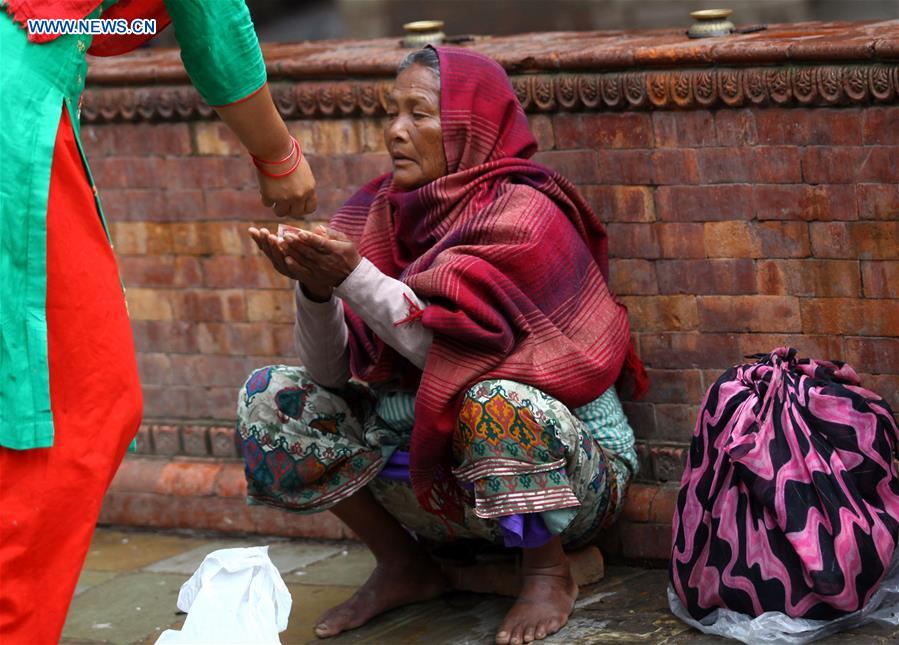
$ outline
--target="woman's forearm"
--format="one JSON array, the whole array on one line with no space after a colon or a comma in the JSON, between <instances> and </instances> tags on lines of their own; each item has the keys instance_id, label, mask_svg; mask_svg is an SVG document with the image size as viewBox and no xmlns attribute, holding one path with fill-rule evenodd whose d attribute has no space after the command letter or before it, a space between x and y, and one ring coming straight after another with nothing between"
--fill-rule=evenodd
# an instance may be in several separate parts
<instances>
[{"instance_id":1,"label":"woman's forearm","mask_svg":"<svg viewBox=\"0 0 899 645\"><path fill-rule=\"evenodd\" d=\"M234 133L250 154L264 160L277 160L286 157L291 151L292 141L289 133L273 102L268 85L266 82L259 90L245 99L228 105L214 107L219 116Z\"/></svg>"}]
</instances>

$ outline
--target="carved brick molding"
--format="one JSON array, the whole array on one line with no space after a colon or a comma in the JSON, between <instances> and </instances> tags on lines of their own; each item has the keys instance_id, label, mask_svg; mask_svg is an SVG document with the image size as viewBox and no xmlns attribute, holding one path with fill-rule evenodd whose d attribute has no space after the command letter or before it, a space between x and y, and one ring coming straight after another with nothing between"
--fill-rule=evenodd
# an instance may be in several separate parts
<instances>
[{"instance_id":1,"label":"carved brick molding","mask_svg":"<svg viewBox=\"0 0 899 645\"><path fill-rule=\"evenodd\" d=\"M899 101L899 64L881 64L796 66L623 72L619 73L574 73L514 75L512 81L522 105L529 112L693 109L771 105L794 106L894 103ZM211 118L214 112L189 85L112 88L95 86L85 93L81 118L86 124L119 121L179 121ZM382 115L384 96L392 84L384 80L359 80L355 81L304 81L296 83L277 82L272 85L274 98L282 115L289 119L366 116Z\"/></svg>"}]
</instances>

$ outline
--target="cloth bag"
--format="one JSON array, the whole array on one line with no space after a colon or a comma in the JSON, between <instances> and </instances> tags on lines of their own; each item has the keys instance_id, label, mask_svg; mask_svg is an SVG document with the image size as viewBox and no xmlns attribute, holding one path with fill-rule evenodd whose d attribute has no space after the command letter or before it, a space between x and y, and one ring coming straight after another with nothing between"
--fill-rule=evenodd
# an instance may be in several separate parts
<instances>
[{"instance_id":1,"label":"cloth bag","mask_svg":"<svg viewBox=\"0 0 899 645\"><path fill-rule=\"evenodd\" d=\"M781 347L752 364L737 365L724 373L706 394L694 432L674 516L669 598L673 612L702 630L751 642L805 642L876 616L891 624L899 624L899 566L895 563L899 530L899 433L889 405L876 394L861 387L856 373L847 363L796 358L796 349Z\"/></svg>"},{"instance_id":2,"label":"cloth bag","mask_svg":"<svg viewBox=\"0 0 899 645\"><path fill-rule=\"evenodd\" d=\"M155 645L246 644L281 644L277 634L286 629L292 602L291 596L278 571L268 556L268 546L260 547L221 549L208 554L193 576L181 586L177 603L178 608L188 614L182 630L167 630L160 635Z\"/></svg>"}]
</instances>

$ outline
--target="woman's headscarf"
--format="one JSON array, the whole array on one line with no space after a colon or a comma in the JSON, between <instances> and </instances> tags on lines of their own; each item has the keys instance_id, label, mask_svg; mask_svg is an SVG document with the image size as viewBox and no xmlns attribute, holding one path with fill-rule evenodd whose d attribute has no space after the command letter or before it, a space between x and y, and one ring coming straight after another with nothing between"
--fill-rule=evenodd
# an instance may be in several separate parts
<instances>
[{"instance_id":1,"label":"woman's headscarf","mask_svg":"<svg viewBox=\"0 0 899 645\"><path fill-rule=\"evenodd\" d=\"M637 390L645 389L645 373L631 346L626 309L608 292L607 236L598 218L569 181L547 168L527 159L537 150L523 111L503 69L489 58L463 49L440 47L440 114L448 174L416 190L404 191L393 185L391 173L375 179L354 195L332 219L331 225L357 243L359 252L383 272L408 284L428 305L405 324L420 322L435 333L424 371L420 372L376 336L366 324L347 307L351 364L354 376L375 384L399 376L415 381L419 376L409 474L422 507L451 518L460 516L459 495L450 476L451 440L462 398L471 386L486 379L509 379L534 386L574 408L590 402L615 383L626 361L637 371Z\"/></svg>"}]
</instances>

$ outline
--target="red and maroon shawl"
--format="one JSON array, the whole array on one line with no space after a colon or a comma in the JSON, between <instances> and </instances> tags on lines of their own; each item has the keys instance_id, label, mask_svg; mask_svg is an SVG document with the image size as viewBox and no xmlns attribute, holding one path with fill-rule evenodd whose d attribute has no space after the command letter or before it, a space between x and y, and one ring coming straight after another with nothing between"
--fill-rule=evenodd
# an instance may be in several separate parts
<instances>
[{"instance_id":1,"label":"red and maroon shawl","mask_svg":"<svg viewBox=\"0 0 899 645\"><path fill-rule=\"evenodd\" d=\"M393 185L390 174L375 179L353 196L333 217L331 224L355 242L361 254L387 275L400 279L430 304L417 317L435 336L418 387L409 472L421 506L452 518L460 510L449 472L452 436L462 395L477 382L495 377L533 385L572 407L585 405L614 384L626 361L638 373L637 389L645 389L645 373L631 346L627 313L608 290L607 238L602 223L570 182L547 168L527 159L537 150L528 123L504 70L489 58L460 48L436 48L440 59L441 94L440 116L449 174L416 190L402 191ZM351 369L356 377L375 383L400 375L419 377L418 371L383 342L349 309Z\"/></svg>"}]
</instances>

